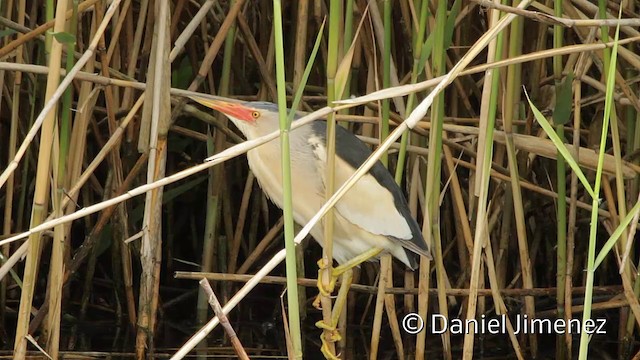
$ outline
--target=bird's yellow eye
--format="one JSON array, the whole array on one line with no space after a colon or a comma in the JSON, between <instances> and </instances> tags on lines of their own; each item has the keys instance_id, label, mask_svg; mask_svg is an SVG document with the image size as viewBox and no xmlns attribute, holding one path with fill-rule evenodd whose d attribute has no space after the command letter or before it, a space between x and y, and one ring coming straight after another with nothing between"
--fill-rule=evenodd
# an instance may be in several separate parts
<instances>
[{"instance_id":1,"label":"bird's yellow eye","mask_svg":"<svg viewBox=\"0 0 640 360\"><path fill-rule=\"evenodd\" d=\"M260 116L260 112L256 111L253 111L251 114L251 116L255 119L259 118Z\"/></svg>"}]
</instances>

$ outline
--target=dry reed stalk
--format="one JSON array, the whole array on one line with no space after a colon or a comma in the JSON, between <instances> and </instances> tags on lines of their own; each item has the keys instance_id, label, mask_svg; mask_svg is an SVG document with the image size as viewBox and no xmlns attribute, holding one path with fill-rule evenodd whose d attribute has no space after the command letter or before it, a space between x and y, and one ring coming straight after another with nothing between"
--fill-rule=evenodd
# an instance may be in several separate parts
<instances>
[{"instance_id":1,"label":"dry reed stalk","mask_svg":"<svg viewBox=\"0 0 640 360\"><path fill-rule=\"evenodd\" d=\"M65 285L68 282L72 275L76 273L87 257L89 257L98 240L100 233L107 224L113 213L117 209L116 206L110 206L101 214L92 230L83 243L76 252L66 268L64 280ZM142 155L133 167L121 185L114 193L117 194L123 194L140 172L147 159L146 155ZM31 328L37 328L49 309L49 303L45 302L39 309L35 317L32 321ZM133 291L131 288L131 279L127 287L126 286L128 306L129 310L133 310ZM27 242L25 242L11 257L18 259L20 254L25 254L19 249L26 248ZM135 318L136 312L132 311L129 316Z\"/></svg>"},{"instance_id":2,"label":"dry reed stalk","mask_svg":"<svg viewBox=\"0 0 640 360\"><path fill-rule=\"evenodd\" d=\"M257 62L261 77L264 85L268 90L269 97L273 100L277 99L276 84L271 72L268 67L252 34L246 19L242 13L239 13L237 18L239 27L248 46L250 52Z\"/></svg>"},{"instance_id":3,"label":"dry reed stalk","mask_svg":"<svg viewBox=\"0 0 640 360\"><path fill-rule=\"evenodd\" d=\"M301 82L305 67L306 60L308 24L309 14L309 0L300 0L298 3L298 9L296 19L296 30L294 50L293 74L294 94L298 89Z\"/></svg>"},{"instance_id":4,"label":"dry reed stalk","mask_svg":"<svg viewBox=\"0 0 640 360\"><path fill-rule=\"evenodd\" d=\"M499 291L496 272L495 264L494 264L492 248L489 243L489 238L488 235L486 239L485 253L488 275L493 298L496 309L496 315L507 315L508 312L503 299ZM520 360L524 359L521 348L514 331L513 326L509 318L505 316L505 318L508 335L517 358Z\"/></svg>"},{"instance_id":5,"label":"dry reed stalk","mask_svg":"<svg viewBox=\"0 0 640 360\"><path fill-rule=\"evenodd\" d=\"M401 331L396 312L396 308L395 299L393 294L385 294L384 299L385 310L388 318L393 340L396 350L397 359L405 359L405 354L404 347L402 341ZM393 287L392 257L388 262L389 266L386 270L388 273L388 278L387 287ZM381 271L385 270L381 266ZM390 256L389 254L384 256ZM386 287L384 292L386 293Z\"/></svg>"},{"instance_id":6,"label":"dry reed stalk","mask_svg":"<svg viewBox=\"0 0 640 360\"><path fill-rule=\"evenodd\" d=\"M520 268L522 273L523 287L528 289L533 288L533 278L531 266L531 260L529 256L529 251L525 221L524 206L519 178L519 176L511 176L511 193L513 197L513 208L515 217L520 261ZM510 127L505 133L507 153L512 174L519 174L513 142L511 135ZM527 315L531 318L535 318L535 304L533 298L527 297L525 300L525 310ZM534 358L537 354L537 337L535 333L529 335L531 353ZM513 80L514 84L517 81Z\"/></svg>"},{"instance_id":7,"label":"dry reed stalk","mask_svg":"<svg viewBox=\"0 0 640 360\"><path fill-rule=\"evenodd\" d=\"M430 276L431 264L430 260L421 256L420 261L419 275L418 282L418 314L422 319L426 319L429 301ZM416 337L416 358L424 358L426 349L426 331L420 331ZM423 234L425 231L425 227L423 224ZM426 220L428 215L425 215L424 219Z\"/></svg>"},{"instance_id":8,"label":"dry reed stalk","mask_svg":"<svg viewBox=\"0 0 640 360\"><path fill-rule=\"evenodd\" d=\"M127 67L127 76L134 79L134 75L137 68L136 63L138 59L143 32L146 28L145 23L147 15L149 11L148 7L149 3L149 0L141 0L139 14L137 18L135 34L134 35L133 42L130 47L131 50ZM123 106L127 108L130 107L133 102L133 91L129 88L125 88L123 96Z\"/></svg>"},{"instance_id":9,"label":"dry reed stalk","mask_svg":"<svg viewBox=\"0 0 640 360\"><path fill-rule=\"evenodd\" d=\"M198 280L204 277L211 281L238 282L246 282L252 279L254 275L248 274L212 273L180 271L175 271L174 277L180 279ZM523 289L519 288L506 288L498 290L503 297L513 297L534 296L539 297L552 296L556 294L557 288L553 287L546 287L544 288ZM612 296L622 293L623 288L620 284L613 286L600 286L594 287L594 292L599 294ZM414 295L419 295L419 288L396 287L392 288L387 287L385 294L403 295L407 294ZM286 278L281 276L265 276L258 282L262 284L286 284ZM357 284L353 284L351 288L355 291L371 294L377 294L377 286ZM446 295L452 297L464 297L469 295L469 290L464 288L447 288ZM300 286L313 287L317 285L317 279L299 278L298 283ZM478 289L478 296L491 296L493 290L489 289ZM585 287L575 287L574 295L579 295L584 293ZM427 289L427 293L432 294L437 294L436 288ZM341 284L339 279L336 284Z\"/></svg>"},{"instance_id":10,"label":"dry reed stalk","mask_svg":"<svg viewBox=\"0 0 640 360\"><path fill-rule=\"evenodd\" d=\"M471 254L473 246L472 243L472 235L469 220L464 202L462 189L454 163L455 161L450 148L446 144L443 148L448 173L450 174L451 182L452 196L455 212L454 211L456 224L460 224L460 228L462 229L462 237L464 240L464 246L460 247L466 247L467 255ZM447 138L446 133L443 133L443 138Z\"/></svg>"},{"instance_id":11,"label":"dry reed stalk","mask_svg":"<svg viewBox=\"0 0 640 360\"><path fill-rule=\"evenodd\" d=\"M592 305L592 310L597 311L612 309L616 309L628 307L630 305L626 299L622 299L618 296L606 301L598 302L594 302ZM559 315L556 310L548 310L546 311L539 311L537 314L538 318L553 318ZM570 314L575 314L583 312L584 308L584 305L574 305L569 308Z\"/></svg>"},{"instance_id":12,"label":"dry reed stalk","mask_svg":"<svg viewBox=\"0 0 640 360\"><path fill-rule=\"evenodd\" d=\"M222 310L222 308L210 284L206 279L202 279L199 283L205 291L209 297L208 300L211 307L216 315L220 320L220 322L228 336L237 355L239 359L248 360L249 358L243 346L242 345L228 319Z\"/></svg>"},{"instance_id":13,"label":"dry reed stalk","mask_svg":"<svg viewBox=\"0 0 640 360\"><path fill-rule=\"evenodd\" d=\"M57 102L78 72L89 60L93 55L100 39L106 28L115 10L119 4L120 0L114 0L105 14L103 21L96 31L96 34L87 50L76 63L73 68L60 83L47 101L45 106L38 116L22 143L14 158L0 176L0 187L1 189L8 177L15 169L38 131L43 124L45 117L52 113L56 106ZM57 74L60 74L60 67L58 66Z\"/></svg>"},{"instance_id":14,"label":"dry reed stalk","mask_svg":"<svg viewBox=\"0 0 640 360\"><path fill-rule=\"evenodd\" d=\"M284 225L283 217L281 217L276 223L267 233L249 255L244 262L239 268L236 273L239 274L245 274L251 267L259 258L263 253L265 249L269 246L274 239L281 231Z\"/></svg>"},{"instance_id":15,"label":"dry reed stalk","mask_svg":"<svg viewBox=\"0 0 640 360\"><path fill-rule=\"evenodd\" d=\"M142 117L143 123L150 123L148 133L140 130L139 150L149 153L147 173L147 185L165 177L167 149L167 135L170 125L171 113L170 96L169 92L171 75L170 68L163 65L170 61L170 38L169 34L170 16L168 2L155 3L156 22L153 33L153 42L148 76L153 92L145 92L146 99ZM136 357L141 360L146 357L147 351L154 353L154 337L159 295L160 272L162 249L162 209L163 187L159 187L146 193L144 214L142 243L140 256L142 265L140 288L136 343Z\"/></svg>"},{"instance_id":16,"label":"dry reed stalk","mask_svg":"<svg viewBox=\"0 0 640 360\"><path fill-rule=\"evenodd\" d=\"M293 84L293 93L297 95L300 87L307 84L302 84L307 56L307 44L309 17L309 0L299 0L296 15L295 38L294 43L293 66L292 82ZM305 272L304 245L296 248L297 273L299 277L304 277ZM306 304L306 293L302 287L298 287L298 300L299 304ZM347 308L338 328L345 334L346 325L342 322L346 322L347 314L352 313ZM302 321L307 317L306 306L300 306L300 317ZM301 105L305 108L310 108L308 104L302 98ZM345 339L340 340L340 345L344 345ZM303 327L301 337L305 337Z\"/></svg>"},{"instance_id":17,"label":"dry reed stalk","mask_svg":"<svg viewBox=\"0 0 640 360\"><path fill-rule=\"evenodd\" d=\"M20 46L29 41L43 34L48 30L54 27L56 19L49 21L26 34L19 37L8 44L0 48L0 59L16 49ZM84 12L92 8L99 0L86 0L78 5L78 13ZM72 10L68 10L63 16L65 17L65 20L71 18L72 14Z\"/></svg>"},{"instance_id":18,"label":"dry reed stalk","mask_svg":"<svg viewBox=\"0 0 640 360\"><path fill-rule=\"evenodd\" d=\"M15 359L24 359L26 355L26 339L28 335L31 308L37 277L37 272L39 267L41 234L37 233L31 236L23 278L23 284L17 321L14 348ZM32 226L41 223L44 218L47 207L49 184L49 175L55 116L55 111L51 111L50 115L43 117L43 131L40 143L40 150L38 154L38 164L31 222ZM46 100L51 99L59 81L59 69L61 64L62 44L54 40L51 48L50 67L51 71L47 81ZM58 31L64 31L65 19L63 15L66 9L66 2L59 2L56 10L57 14L54 29ZM53 102L53 109L55 110L57 103Z\"/></svg>"},{"instance_id":19,"label":"dry reed stalk","mask_svg":"<svg viewBox=\"0 0 640 360\"><path fill-rule=\"evenodd\" d=\"M229 253L229 262L226 270L230 273L236 272L236 265L240 249L240 243L242 239L243 231L247 217L247 212L250 198L255 178L252 172L247 176L240 206L239 214L236 221L236 226L232 243L231 250Z\"/></svg>"},{"instance_id":20,"label":"dry reed stalk","mask_svg":"<svg viewBox=\"0 0 640 360\"><path fill-rule=\"evenodd\" d=\"M372 332L371 337L369 359L374 360L378 358L379 343L381 338L380 336L385 298L385 292L387 284L389 280L389 269L391 265L391 255L387 254L383 254L380 258L380 269L375 307Z\"/></svg>"},{"instance_id":21,"label":"dry reed stalk","mask_svg":"<svg viewBox=\"0 0 640 360\"><path fill-rule=\"evenodd\" d=\"M574 254L576 230L578 183L577 173L572 172L571 177L568 222L568 227L566 245L567 250L565 268L565 288L564 311L564 318L567 322L574 317L571 310L573 301L572 296L574 290L573 283L573 274ZM573 122L573 141L572 156L579 161L580 135L575 133L581 128L581 113L582 109L580 105L581 99L581 81L577 80L572 86L573 94L574 111ZM576 67L576 73L580 75L583 68L586 72L586 66L584 66L588 57L584 52L579 58ZM564 339L567 358L572 358L572 341L571 336L567 334ZM591 43L595 34L595 30L589 38ZM582 78L578 75L577 79Z\"/></svg>"}]
</instances>

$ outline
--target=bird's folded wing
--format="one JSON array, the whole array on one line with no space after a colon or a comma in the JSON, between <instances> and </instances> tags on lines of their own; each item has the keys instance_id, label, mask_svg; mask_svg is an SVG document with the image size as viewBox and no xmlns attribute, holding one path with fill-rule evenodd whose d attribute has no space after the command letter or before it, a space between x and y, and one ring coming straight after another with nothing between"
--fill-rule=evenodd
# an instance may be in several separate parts
<instances>
[{"instance_id":1,"label":"bird's folded wing","mask_svg":"<svg viewBox=\"0 0 640 360\"><path fill-rule=\"evenodd\" d=\"M412 231L403 215L398 212L393 194L372 175L367 172L337 203L334 208L348 221L374 234L393 237L402 240L409 240L413 238ZM308 140L313 148L317 163L318 175L326 185L326 160L327 156L324 139L317 137L313 137ZM335 160L335 179L336 189L344 183L356 170L351 164L338 154ZM363 157L366 158L366 152Z\"/></svg>"},{"instance_id":2,"label":"bird's folded wing","mask_svg":"<svg viewBox=\"0 0 640 360\"><path fill-rule=\"evenodd\" d=\"M407 221L398 211L392 194L375 179L371 174L367 173L348 191L335 207L342 216L354 224L373 233L405 240L412 239L413 235ZM335 182L340 187L356 170L340 158L336 158Z\"/></svg>"}]
</instances>

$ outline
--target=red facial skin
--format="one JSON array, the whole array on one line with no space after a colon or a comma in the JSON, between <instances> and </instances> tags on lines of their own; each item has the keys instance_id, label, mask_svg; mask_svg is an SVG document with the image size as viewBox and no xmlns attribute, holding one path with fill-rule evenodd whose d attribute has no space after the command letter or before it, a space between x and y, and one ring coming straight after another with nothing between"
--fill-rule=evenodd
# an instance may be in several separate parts
<instances>
[{"instance_id":1,"label":"red facial skin","mask_svg":"<svg viewBox=\"0 0 640 360\"><path fill-rule=\"evenodd\" d=\"M252 123L255 122L255 118L252 115L254 110L239 104L232 103L228 102L219 101L215 101L215 104L212 104L212 107L216 110L235 118L240 120Z\"/></svg>"}]
</instances>

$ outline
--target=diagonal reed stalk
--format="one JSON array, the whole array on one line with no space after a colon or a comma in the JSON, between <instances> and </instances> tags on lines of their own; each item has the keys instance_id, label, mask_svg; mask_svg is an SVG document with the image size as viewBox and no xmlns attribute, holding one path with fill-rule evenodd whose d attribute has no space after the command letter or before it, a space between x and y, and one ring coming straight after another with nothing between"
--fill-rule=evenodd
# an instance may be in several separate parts
<instances>
[{"instance_id":1,"label":"diagonal reed stalk","mask_svg":"<svg viewBox=\"0 0 640 360\"><path fill-rule=\"evenodd\" d=\"M47 100L43 109L39 114L13 159L4 171L0 175L0 188L2 188L9 176L17 168L18 164L24 155L29 145L40 129L48 115L53 113L58 101L75 76L94 54L101 37L106 29L109 22L121 0L114 0L106 12L102 22L96 31L96 34L92 40L87 50L76 63L73 68L60 83L55 90Z\"/></svg>"}]
</instances>

